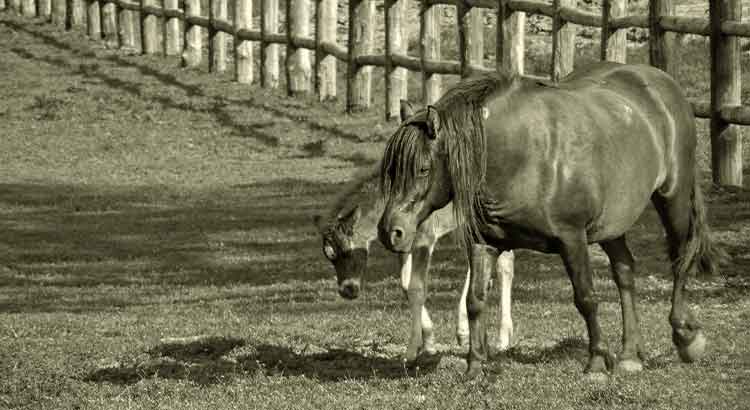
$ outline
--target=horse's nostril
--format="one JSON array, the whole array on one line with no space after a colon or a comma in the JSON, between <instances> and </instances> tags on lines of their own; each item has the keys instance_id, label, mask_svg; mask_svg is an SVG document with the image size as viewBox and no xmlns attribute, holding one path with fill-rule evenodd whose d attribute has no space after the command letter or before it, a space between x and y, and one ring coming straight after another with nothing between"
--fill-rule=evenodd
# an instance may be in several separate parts
<instances>
[{"instance_id":1,"label":"horse's nostril","mask_svg":"<svg viewBox=\"0 0 750 410\"><path fill-rule=\"evenodd\" d=\"M404 235L404 230L398 227L394 227L391 231L391 243L394 245L398 243L404 238L405 234Z\"/></svg>"}]
</instances>

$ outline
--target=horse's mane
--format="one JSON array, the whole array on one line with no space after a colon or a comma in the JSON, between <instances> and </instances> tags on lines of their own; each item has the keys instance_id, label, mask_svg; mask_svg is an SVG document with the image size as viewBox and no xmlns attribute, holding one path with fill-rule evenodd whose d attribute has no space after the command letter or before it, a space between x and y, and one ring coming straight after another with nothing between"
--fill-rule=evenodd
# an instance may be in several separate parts
<instances>
[{"instance_id":1,"label":"horse's mane","mask_svg":"<svg viewBox=\"0 0 750 410\"><path fill-rule=\"evenodd\" d=\"M481 239L478 227L482 219L482 212L478 212L482 207L486 169L486 143L483 126L483 105L491 96L509 87L516 77L499 73L493 73L464 79L444 94L434 105L440 119L438 139L442 139L447 154L453 195L453 200L456 223L463 234L457 238L465 247ZM421 166L430 160L430 153L424 127L420 122L410 119L405 122L388 141L382 162L381 179L381 189L386 200L399 199L416 183ZM424 110L414 116L425 116Z\"/></svg>"}]
</instances>

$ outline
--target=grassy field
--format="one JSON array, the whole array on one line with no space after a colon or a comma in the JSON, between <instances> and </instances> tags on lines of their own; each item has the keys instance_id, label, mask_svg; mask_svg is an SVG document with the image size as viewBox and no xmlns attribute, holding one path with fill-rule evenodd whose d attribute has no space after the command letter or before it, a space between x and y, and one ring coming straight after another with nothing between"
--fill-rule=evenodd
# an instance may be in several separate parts
<instances>
[{"instance_id":1,"label":"grassy field","mask_svg":"<svg viewBox=\"0 0 750 410\"><path fill-rule=\"evenodd\" d=\"M407 314L393 258L376 243L362 298L345 302L337 296L331 267L321 254L319 239L311 221L355 170L373 163L393 125L381 123L379 110L343 117L340 103L324 105L230 82L230 77L179 69L177 60L135 56L109 51L79 35L0 13L0 409L476 409L746 409L750 400L750 189L719 190L706 185L715 237L735 258L722 277L694 279L689 286L694 308L704 324L710 343L705 359L690 365L680 363L671 343L668 323L670 283L660 225L650 208L629 236L638 261L641 325L648 357L642 374L614 376L606 383L591 383L580 377L586 354L584 324L573 306L571 289L557 257L518 252L512 309L519 342L509 352L494 354L483 380L463 381L464 351L453 342L454 309L465 266L451 240L439 243L428 305L433 312L440 355L411 370L399 362L407 341ZM602 252L591 249L605 340L614 351L619 350L620 320L618 299ZM705 58L694 57L680 67L689 95L705 96ZM701 165L706 176L706 134L702 123Z\"/></svg>"}]
</instances>

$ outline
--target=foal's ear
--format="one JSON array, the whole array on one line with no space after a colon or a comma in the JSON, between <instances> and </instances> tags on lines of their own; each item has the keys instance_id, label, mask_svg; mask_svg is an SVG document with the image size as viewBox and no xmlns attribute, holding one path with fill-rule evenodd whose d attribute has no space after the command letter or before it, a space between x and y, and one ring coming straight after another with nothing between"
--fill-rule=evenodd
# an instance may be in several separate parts
<instances>
[{"instance_id":1,"label":"foal's ear","mask_svg":"<svg viewBox=\"0 0 750 410\"><path fill-rule=\"evenodd\" d=\"M407 100L402 99L401 101L400 99L400 114L401 120L402 122L409 118L413 115L415 111L413 105Z\"/></svg>"},{"instance_id":2,"label":"foal's ear","mask_svg":"<svg viewBox=\"0 0 750 410\"><path fill-rule=\"evenodd\" d=\"M322 223L322 218L320 215L316 214L314 214L312 220L313 218L313 223L318 230L322 231L322 226L321 221Z\"/></svg>"},{"instance_id":3,"label":"foal's ear","mask_svg":"<svg viewBox=\"0 0 750 410\"><path fill-rule=\"evenodd\" d=\"M361 216L361 210L359 205L355 206L355 207L345 214L340 214L338 217L339 220L344 223L348 226L353 227L360 218Z\"/></svg>"},{"instance_id":4,"label":"foal's ear","mask_svg":"<svg viewBox=\"0 0 750 410\"><path fill-rule=\"evenodd\" d=\"M430 139L435 139L440 129L440 120L438 110L434 106L428 105L426 108L426 122L427 132Z\"/></svg>"}]
</instances>

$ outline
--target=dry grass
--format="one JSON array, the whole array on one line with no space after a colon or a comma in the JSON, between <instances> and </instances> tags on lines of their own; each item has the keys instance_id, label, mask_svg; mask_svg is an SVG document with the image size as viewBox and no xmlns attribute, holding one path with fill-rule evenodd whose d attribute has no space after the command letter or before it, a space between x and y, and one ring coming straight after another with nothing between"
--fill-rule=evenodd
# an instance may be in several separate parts
<instances>
[{"instance_id":1,"label":"dry grass","mask_svg":"<svg viewBox=\"0 0 750 410\"><path fill-rule=\"evenodd\" d=\"M730 192L709 189L711 217L718 239L735 257L722 278L696 278L690 285L692 299L712 344L705 358L693 366L679 363L671 344L667 320L670 285L657 218L648 210L630 237L638 261L641 323L648 355L645 371L636 376L620 375L603 384L591 384L580 378L585 355L584 326L571 301L573 295L557 258L520 251L514 289L514 319L521 342L510 352L493 356L485 380L468 383L461 379L464 352L453 344L453 311L463 269L461 257L449 241L439 245L429 303L436 326L440 355L415 369L404 369L399 360L406 343L407 312L396 280L394 259L376 245L363 298L349 303L336 295L332 269L320 254L319 239L310 221L355 169L373 162L392 125L381 123L379 111L344 117L340 104L323 105L229 82L229 77L178 69L176 60L126 55L105 50L77 35L0 13L0 282L0 408L19 409L308 409L493 408L522 409L741 409L747 406L750 378L749 315L747 271L750 267L750 196L747 189ZM601 253L592 249L605 340L615 351L619 345L619 310L616 293ZM689 84L691 93L705 86Z\"/></svg>"}]
</instances>

